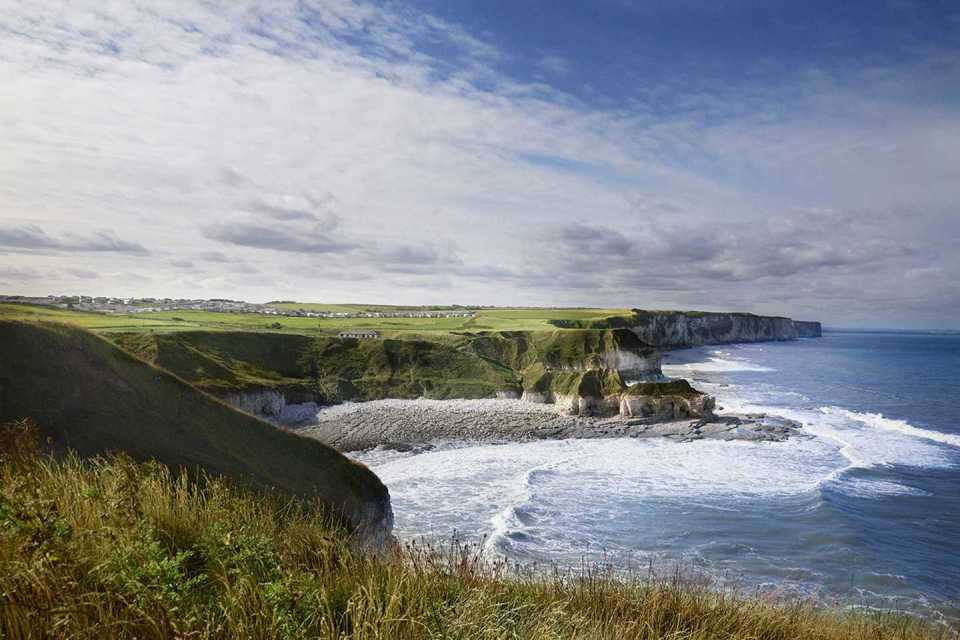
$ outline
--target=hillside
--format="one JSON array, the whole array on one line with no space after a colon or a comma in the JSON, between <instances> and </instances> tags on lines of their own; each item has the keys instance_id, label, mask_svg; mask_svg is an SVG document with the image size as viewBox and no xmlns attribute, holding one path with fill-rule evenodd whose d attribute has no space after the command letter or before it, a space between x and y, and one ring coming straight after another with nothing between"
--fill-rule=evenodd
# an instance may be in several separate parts
<instances>
[{"instance_id":1,"label":"hillside","mask_svg":"<svg viewBox=\"0 0 960 640\"><path fill-rule=\"evenodd\" d=\"M312 337L274 333L224 332L129 333L107 334L115 342L136 355L170 371L194 385L223 397L235 397L235 392L273 390L283 393L289 403L311 397L325 403L386 398L481 398L504 394L519 396L526 388L526 382L546 371L580 371L611 368L639 378L659 375L659 355L628 330L555 330L549 331L456 333L440 335L412 335L402 339L355 340L323 336Z\"/></svg>"},{"instance_id":2,"label":"hillside","mask_svg":"<svg viewBox=\"0 0 960 640\"><path fill-rule=\"evenodd\" d=\"M615 576L593 568L578 573L513 571L507 565L483 562L479 546L451 543L440 549L409 544L387 558L357 549L315 512L294 508L283 493L255 491L212 476L201 486L158 465L138 465L124 459L50 460L30 451L27 430L0 427L0 638L166 639L170 638L227 639L326 638L384 640L529 638L619 640L945 640L958 637L951 631L894 615L831 610L818 603L775 602L687 585L681 580Z\"/></svg>"},{"instance_id":3,"label":"hillside","mask_svg":"<svg viewBox=\"0 0 960 640\"><path fill-rule=\"evenodd\" d=\"M387 490L372 472L320 443L278 429L265 422L235 410L167 372L142 361L91 333L70 326L0 320L0 422L32 417L59 450L72 449L87 457L119 449L140 460L153 459L171 465L202 469L320 499L353 525L367 527L371 534L382 537L388 533L392 519Z\"/></svg>"}]
</instances>

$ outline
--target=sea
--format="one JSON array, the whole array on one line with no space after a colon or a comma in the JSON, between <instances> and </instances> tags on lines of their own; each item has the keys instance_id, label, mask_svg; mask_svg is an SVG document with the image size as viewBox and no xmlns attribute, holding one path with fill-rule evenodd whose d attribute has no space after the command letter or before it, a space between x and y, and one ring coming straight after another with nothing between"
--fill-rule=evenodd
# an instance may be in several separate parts
<instances>
[{"instance_id":1,"label":"sea","mask_svg":"<svg viewBox=\"0 0 960 640\"><path fill-rule=\"evenodd\" d=\"M960 614L960 333L833 332L817 339L709 347L676 351L665 356L664 374L691 380L695 386L717 397L720 412L777 414L802 423L801 435L782 442L671 441L660 439L588 439L469 445L441 444L431 449L405 452L375 450L358 454L390 488L399 537L443 542L454 538L481 546L486 553L521 565L581 569L586 566L643 575L678 575L743 594L813 601L822 605L905 612L956 624Z\"/></svg>"}]
</instances>

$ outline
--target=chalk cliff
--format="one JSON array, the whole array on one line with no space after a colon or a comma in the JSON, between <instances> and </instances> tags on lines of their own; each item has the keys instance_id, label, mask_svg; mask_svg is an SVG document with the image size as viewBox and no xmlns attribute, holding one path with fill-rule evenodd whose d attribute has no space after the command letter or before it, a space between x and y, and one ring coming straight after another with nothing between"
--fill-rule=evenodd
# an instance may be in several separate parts
<instances>
[{"instance_id":1,"label":"chalk cliff","mask_svg":"<svg viewBox=\"0 0 960 640\"><path fill-rule=\"evenodd\" d=\"M528 380L529 387L524 391L523 399L529 402L554 404L558 412L567 415L607 417L617 415L628 418L644 418L654 421L665 421L689 418L711 418L715 404L713 398L693 389L686 380L663 380L640 382L628 385L617 370L594 369L582 372L543 371L536 379Z\"/></svg>"},{"instance_id":2,"label":"chalk cliff","mask_svg":"<svg viewBox=\"0 0 960 640\"><path fill-rule=\"evenodd\" d=\"M119 334L112 337L125 348L247 412L279 423L292 424L312 418L314 405L393 398L522 398L527 401L554 403L561 412L579 415L591 414L654 417L707 415L711 408L708 400L690 399L676 389L665 399L663 391L645 387L650 393L623 397L632 383L665 382L660 368L661 350L716 344L818 337L821 332L820 323L741 313L634 310L629 314L589 321L557 320L555 330L455 332L398 339L356 340L335 337L235 332L179 332L167 334Z\"/></svg>"},{"instance_id":3,"label":"chalk cliff","mask_svg":"<svg viewBox=\"0 0 960 640\"><path fill-rule=\"evenodd\" d=\"M165 334L115 334L110 337L128 351L169 370L194 385L247 412L285 423L293 405L322 404L390 398L469 398L518 397L527 387L523 381L533 369L581 373L595 369L619 371L629 381L660 379L660 353L627 329L458 333L441 335L437 338L357 340L330 337L236 332L180 332Z\"/></svg>"},{"instance_id":4,"label":"chalk cliff","mask_svg":"<svg viewBox=\"0 0 960 640\"><path fill-rule=\"evenodd\" d=\"M261 388L227 393L221 397L227 403L240 410L281 425L294 426L311 421L319 409L319 405L314 400L312 396L301 393L294 395L289 391ZM300 403L295 400L304 398L308 399Z\"/></svg>"},{"instance_id":5,"label":"chalk cliff","mask_svg":"<svg viewBox=\"0 0 960 640\"><path fill-rule=\"evenodd\" d=\"M678 348L717 344L768 341L778 341L821 336L821 327L819 322L796 321L789 318L738 313L689 312L664 312L635 310L630 329L643 341L662 349Z\"/></svg>"}]
</instances>

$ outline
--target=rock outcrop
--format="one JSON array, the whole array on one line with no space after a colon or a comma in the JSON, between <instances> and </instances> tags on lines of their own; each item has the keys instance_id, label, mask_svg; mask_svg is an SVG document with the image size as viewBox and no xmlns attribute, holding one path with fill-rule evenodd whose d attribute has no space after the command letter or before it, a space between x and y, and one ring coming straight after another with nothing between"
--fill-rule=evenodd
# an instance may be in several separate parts
<instances>
[{"instance_id":1,"label":"rock outcrop","mask_svg":"<svg viewBox=\"0 0 960 640\"><path fill-rule=\"evenodd\" d=\"M643 341L662 349L678 348L730 343L789 340L806 337L819 337L821 333L820 322L803 322L784 317L762 316L740 313L689 312L672 311L666 312L635 310L630 329Z\"/></svg>"},{"instance_id":2,"label":"rock outcrop","mask_svg":"<svg viewBox=\"0 0 960 640\"><path fill-rule=\"evenodd\" d=\"M623 417L630 418L634 417L655 418L666 421L693 418L710 418L716 405L714 398L695 390L686 380L680 379L666 382L652 383L640 383L632 385L620 397L619 413Z\"/></svg>"},{"instance_id":3,"label":"rock outcrop","mask_svg":"<svg viewBox=\"0 0 960 640\"><path fill-rule=\"evenodd\" d=\"M320 408L317 402L301 392L292 392L279 389L267 389L263 388L225 393L221 398L233 407L245 412L281 425L294 426L310 422L316 415Z\"/></svg>"},{"instance_id":4,"label":"rock outcrop","mask_svg":"<svg viewBox=\"0 0 960 640\"><path fill-rule=\"evenodd\" d=\"M713 416L714 399L692 388L686 380L666 380L635 383L627 386L617 370L591 370L579 373L563 372L544 372L523 395L522 399L528 402L554 404L557 412L563 415L609 417L618 415L625 418L643 418L653 421L667 421L694 418L709 418Z\"/></svg>"}]
</instances>

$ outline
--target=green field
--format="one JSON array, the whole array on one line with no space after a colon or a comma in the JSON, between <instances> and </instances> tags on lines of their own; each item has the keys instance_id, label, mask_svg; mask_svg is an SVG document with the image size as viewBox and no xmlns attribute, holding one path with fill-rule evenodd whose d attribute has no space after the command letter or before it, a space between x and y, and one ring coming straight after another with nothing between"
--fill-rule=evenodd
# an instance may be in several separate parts
<instances>
[{"instance_id":1,"label":"green field","mask_svg":"<svg viewBox=\"0 0 960 640\"><path fill-rule=\"evenodd\" d=\"M402 337L406 334L460 331L524 331L557 330L551 321L573 321L578 323L602 320L612 316L629 317L632 311L622 308L594 309L572 308L477 308L475 317L437 318L319 318L268 316L259 314L177 311L131 314L113 314L73 311L48 307L13 304L0 304L0 318L65 322L97 332L165 332L191 330L234 331L271 331L309 335L335 332L352 328L374 329L390 337ZM388 307L372 305L333 305L285 303L276 306L296 309L355 312L364 311L395 311L412 307ZM415 309L436 310L433 306Z\"/></svg>"},{"instance_id":2,"label":"green field","mask_svg":"<svg viewBox=\"0 0 960 640\"><path fill-rule=\"evenodd\" d=\"M366 304L335 304L293 302L285 301L266 303L272 307L283 309L311 311L342 312L354 313L367 311L374 312L419 311L466 311L469 307L437 306L384 305Z\"/></svg>"}]
</instances>

